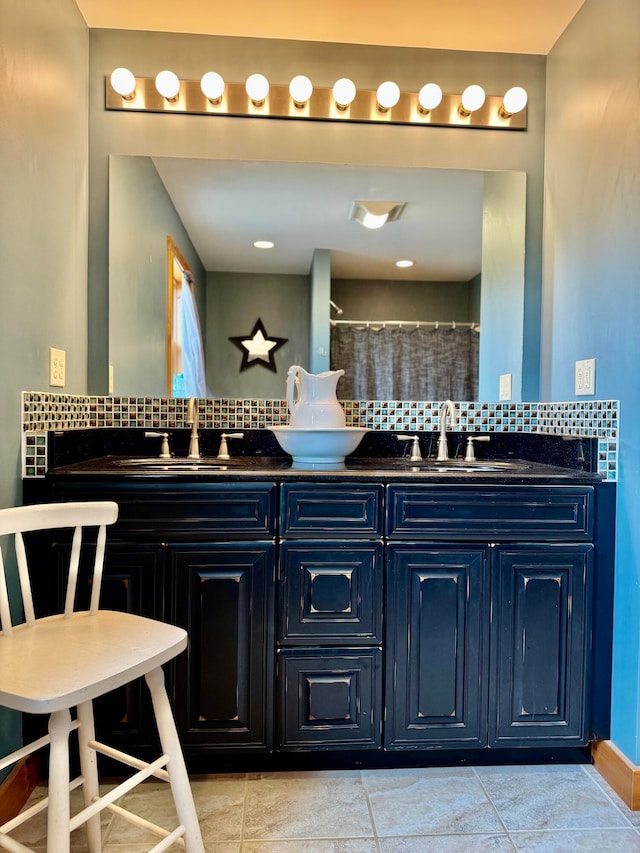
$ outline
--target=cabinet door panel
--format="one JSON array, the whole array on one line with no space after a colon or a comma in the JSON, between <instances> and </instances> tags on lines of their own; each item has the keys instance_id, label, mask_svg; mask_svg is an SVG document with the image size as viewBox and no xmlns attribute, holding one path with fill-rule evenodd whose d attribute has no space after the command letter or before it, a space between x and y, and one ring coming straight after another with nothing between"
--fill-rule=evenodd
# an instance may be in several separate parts
<instances>
[{"instance_id":1,"label":"cabinet door panel","mask_svg":"<svg viewBox=\"0 0 640 853\"><path fill-rule=\"evenodd\" d=\"M392 749L452 745L484 745L486 741L486 693L482 684L488 658L488 590L487 549L478 547L461 548L442 546L417 548L409 545L390 545L388 549L388 612L387 655L392 664L387 669L387 697L385 745Z\"/></svg>"},{"instance_id":2,"label":"cabinet door panel","mask_svg":"<svg viewBox=\"0 0 640 853\"><path fill-rule=\"evenodd\" d=\"M225 749L266 750L270 744L272 694L273 602L274 546L270 543L225 543L202 547L171 546L172 581L176 598L176 622L188 629L190 640L187 654L179 657L176 664L176 717L184 743Z\"/></svg>"},{"instance_id":3,"label":"cabinet door panel","mask_svg":"<svg viewBox=\"0 0 640 853\"><path fill-rule=\"evenodd\" d=\"M536 742L550 746L571 743L586 744L585 704L590 627L588 619L589 590L593 545L551 545L532 548L499 546L495 548L494 560L495 620L492 639L492 670L496 712L491 724L490 742L494 746L532 745Z\"/></svg>"},{"instance_id":4,"label":"cabinet door panel","mask_svg":"<svg viewBox=\"0 0 640 853\"><path fill-rule=\"evenodd\" d=\"M282 750L348 748L381 748L381 649L360 650L322 649L304 650L285 649L278 652L279 714L279 745Z\"/></svg>"},{"instance_id":5,"label":"cabinet door panel","mask_svg":"<svg viewBox=\"0 0 640 853\"><path fill-rule=\"evenodd\" d=\"M382 546L380 542L361 543L326 542L282 543L280 550L280 643L286 645L322 644L331 645L358 644L373 645L382 643Z\"/></svg>"}]
</instances>

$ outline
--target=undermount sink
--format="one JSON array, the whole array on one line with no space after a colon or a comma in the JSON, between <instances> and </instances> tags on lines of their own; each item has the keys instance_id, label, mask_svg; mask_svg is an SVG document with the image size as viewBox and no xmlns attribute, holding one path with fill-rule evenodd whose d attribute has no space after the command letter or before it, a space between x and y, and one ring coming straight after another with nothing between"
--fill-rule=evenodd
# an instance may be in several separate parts
<instances>
[{"instance_id":1,"label":"undermount sink","mask_svg":"<svg viewBox=\"0 0 640 853\"><path fill-rule=\"evenodd\" d=\"M417 471L437 473L459 473L463 474L484 473L496 473L521 470L530 466L521 462L489 462L477 461L469 462L462 460L441 460L427 459L414 461L405 456L382 462L380 468L390 463L392 467L398 467L411 469Z\"/></svg>"},{"instance_id":2,"label":"undermount sink","mask_svg":"<svg viewBox=\"0 0 640 853\"><path fill-rule=\"evenodd\" d=\"M120 459L113 462L116 467L132 470L151 471L172 471L179 472L217 470L226 470L232 467L238 467L243 463L240 459L221 460L214 457L205 457L198 459L177 458L173 457L169 459L153 458L133 458Z\"/></svg>"}]
</instances>

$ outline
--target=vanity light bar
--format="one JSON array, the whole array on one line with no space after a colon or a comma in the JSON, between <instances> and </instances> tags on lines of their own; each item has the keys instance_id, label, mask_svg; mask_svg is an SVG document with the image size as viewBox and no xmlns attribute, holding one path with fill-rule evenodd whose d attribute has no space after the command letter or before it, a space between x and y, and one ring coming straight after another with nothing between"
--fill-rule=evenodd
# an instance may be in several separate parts
<instances>
[{"instance_id":1,"label":"vanity light bar","mask_svg":"<svg viewBox=\"0 0 640 853\"><path fill-rule=\"evenodd\" d=\"M354 100L346 107L337 105L332 88L314 87L308 101L304 103L297 102L291 96L288 85L270 85L263 101L253 101L247 93L244 83L224 83L224 91L219 99L211 100L203 93L200 81L181 80L178 94L171 100L158 93L155 78L135 77L135 92L126 96L119 94L112 86L110 78L106 76L106 109L116 110L186 114L301 119L419 125L446 127L465 127L479 129L527 130L527 108L512 114L504 111L503 96L487 96L480 108L469 113L460 110L461 94L443 94L441 102L431 110L424 110L419 104L418 93L400 92L397 103L387 108L380 109L376 90L357 90Z\"/></svg>"}]
</instances>

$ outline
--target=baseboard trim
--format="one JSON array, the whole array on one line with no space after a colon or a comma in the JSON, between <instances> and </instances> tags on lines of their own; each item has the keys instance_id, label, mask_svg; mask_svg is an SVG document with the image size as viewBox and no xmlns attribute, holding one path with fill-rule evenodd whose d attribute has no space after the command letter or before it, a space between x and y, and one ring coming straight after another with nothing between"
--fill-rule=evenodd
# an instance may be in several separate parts
<instances>
[{"instance_id":1,"label":"baseboard trim","mask_svg":"<svg viewBox=\"0 0 640 853\"><path fill-rule=\"evenodd\" d=\"M18 762L0 786L0 825L2 825L19 813L40 780L40 763L38 757L32 755Z\"/></svg>"},{"instance_id":2,"label":"baseboard trim","mask_svg":"<svg viewBox=\"0 0 640 853\"><path fill-rule=\"evenodd\" d=\"M595 768L623 800L629 808L635 811L640 810L640 766L634 764L609 740L595 741L592 745L592 756Z\"/></svg>"}]
</instances>

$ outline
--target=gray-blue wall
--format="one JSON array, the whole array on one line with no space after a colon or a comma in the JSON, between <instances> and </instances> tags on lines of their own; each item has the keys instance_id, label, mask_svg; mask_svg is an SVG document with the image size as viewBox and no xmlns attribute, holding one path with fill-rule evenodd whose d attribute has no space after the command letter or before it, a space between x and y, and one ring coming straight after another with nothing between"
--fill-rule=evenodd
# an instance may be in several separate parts
<instances>
[{"instance_id":1,"label":"gray-blue wall","mask_svg":"<svg viewBox=\"0 0 640 853\"><path fill-rule=\"evenodd\" d=\"M282 399L286 397L285 383L287 368L292 364L307 365L309 349L309 277L300 275L266 275L209 271L207 276L206 361L210 392L216 397L271 399ZM229 340L230 336L248 335L259 318L270 336L288 340L272 354L276 372L258 362L240 372L244 354Z\"/></svg>"},{"instance_id":2,"label":"gray-blue wall","mask_svg":"<svg viewBox=\"0 0 640 853\"><path fill-rule=\"evenodd\" d=\"M640 10L639 0L588 0L549 56L548 67L545 199L542 390L543 399L562 400L574 398L574 364L577 359L596 357L596 399L620 399L620 456L618 493L612 739L634 763L640 764L640 426L640 387L636 367L640 354L638 333L640 314Z\"/></svg>"},{"instance_id":3,"label":"gray-blue wall","mask_svg":"<svg viewBox=\"0 0 640 853\"><path fill-rule=\"evenodd\" d=\"M0 507L20 504L21 390L49 390L49 346L66 349L67 392L84 394L87 389L87 312L88 88L88 30L73 0L0 0L0 409ZM0 718L0 752L19 744L19 719L2 714Z\"/></svg>"}]
</instances>

